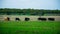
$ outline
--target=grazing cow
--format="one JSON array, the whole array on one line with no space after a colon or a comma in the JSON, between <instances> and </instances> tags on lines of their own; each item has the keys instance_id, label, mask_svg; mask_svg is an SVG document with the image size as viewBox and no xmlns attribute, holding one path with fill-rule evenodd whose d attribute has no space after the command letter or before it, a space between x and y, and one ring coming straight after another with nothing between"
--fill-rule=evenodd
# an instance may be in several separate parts
<instances>
[{"instance_id":1,"label":"grazing cow","mask_svg":"<svg viewBox=\"0 0 60 34\"><path fill-rule=\"evenodd\" d=\"M49 21L54 21L56 19L52 18L48 18Z\"/></svg>"},{"instance_id":2,"label":"grazing cow","mask_svg":"<svg viewBox=\"0 0 60 34\"><path fill-rule=\"evenodd\" d=\"M38 20L45 21L46 21L46 18L38 18Z\"/></svg>"},{"instance_id":3,"label":"grazing cow","mask_svg":"<svg viewBox=\"0 0 60 34\"><path fill-rule=\"evenodd\" d=\"M17 18L14 20L21 21L19 20L21 19Z\"/></svg>"},{"instance_id":4,"label":"grazing cow","mask_svg":"<svg viewBox=\"0 0 60 34\"><path fill-rule=\"evenodd\" d=\"M9 17L5 17L4 20L6 21L10 21L10 18Z\"/></svg>"},{"instance_id":5,"label":"grazing cow","mask_svg":"<svg viewBox=\"0 0 60 34\"><path fill-rule=\"evenodd\" d=\"M29 18L25 18L25 21L29 21L31 19Z\"/></svg>"}]
</instances>

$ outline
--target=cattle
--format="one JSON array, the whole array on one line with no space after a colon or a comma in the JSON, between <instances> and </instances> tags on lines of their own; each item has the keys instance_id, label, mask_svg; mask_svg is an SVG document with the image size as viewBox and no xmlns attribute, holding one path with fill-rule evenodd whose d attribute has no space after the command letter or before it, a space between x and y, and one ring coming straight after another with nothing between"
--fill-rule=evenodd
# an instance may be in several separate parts
<instances>
[{"instance_id":1,"label":"cattle","mask_svg":"<svg viewBox=\"0 0 60 34\"><path fill-rule=\"evenodd\" d=\"M4 20L6 21L10 21L10 18L9 17L5 17Z\"/></svg>"}]
</instances>

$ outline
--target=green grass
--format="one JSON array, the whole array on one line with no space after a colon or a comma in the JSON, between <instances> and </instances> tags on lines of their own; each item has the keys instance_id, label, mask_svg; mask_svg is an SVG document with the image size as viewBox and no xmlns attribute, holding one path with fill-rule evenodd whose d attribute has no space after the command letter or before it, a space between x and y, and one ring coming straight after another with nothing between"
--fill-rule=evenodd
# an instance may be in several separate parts
<instances>
[{"instance_id":1,"label":"green grass","mask_svg":"<svg viewBox=\"0 0 60 34\"><path fill-rule=\"evenodd\" d=\"M60 21L0 21L0 34L60 34Z\"/></svg>"}]
</instances>

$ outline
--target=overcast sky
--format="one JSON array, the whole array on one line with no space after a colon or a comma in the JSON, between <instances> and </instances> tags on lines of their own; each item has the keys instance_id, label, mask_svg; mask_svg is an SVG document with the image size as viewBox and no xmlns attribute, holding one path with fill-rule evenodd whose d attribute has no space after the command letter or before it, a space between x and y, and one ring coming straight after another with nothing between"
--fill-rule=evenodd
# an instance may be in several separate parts
<instances>
[{"instance_id":1,"label":"overcast sky","mask_svg":"<svg viewBox=\"0 0 60 34\"><path fill-rule=\"evenodd\" d=\"M40 9L60 9L60 0L0 0L0 8L23 8L23 9L27 8Z\"/></svg>"}]
</instances>

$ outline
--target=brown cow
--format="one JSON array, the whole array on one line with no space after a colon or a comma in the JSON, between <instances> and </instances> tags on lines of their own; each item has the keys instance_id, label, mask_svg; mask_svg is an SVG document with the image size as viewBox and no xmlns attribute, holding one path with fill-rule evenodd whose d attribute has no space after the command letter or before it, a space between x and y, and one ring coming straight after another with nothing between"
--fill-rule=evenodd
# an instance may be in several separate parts
<instances>
[{"instance_id":1,"label":"brown cow","mask_svg":"<svg viewBox=\"0 0 60 34\"><path fill-rule=\"evenodd\" d=\"M9 21L11 19L9 17L5 17L4 19L5 21Z\"/></svg>"}]
</instances>

